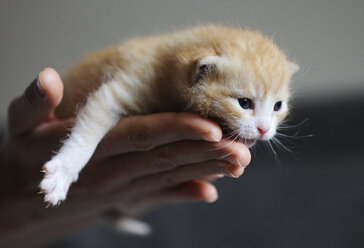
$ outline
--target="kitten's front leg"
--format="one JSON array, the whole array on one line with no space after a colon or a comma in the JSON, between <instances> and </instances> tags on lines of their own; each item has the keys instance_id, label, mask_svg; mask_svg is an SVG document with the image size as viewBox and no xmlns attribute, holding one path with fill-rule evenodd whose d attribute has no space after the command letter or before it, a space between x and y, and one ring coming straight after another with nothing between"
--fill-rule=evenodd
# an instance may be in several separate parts
<instances>
[{"instance_id":1,"label":"kitten's front leg","mask_svg":"<svg viewBox=\"0 0 364 248\"><path fill-rule=\"evenodd\" d=\"M66 198L67 193L71 183L77 181L79 173L87 163L93 154L99 142L104 136L119 120L121 115L125 113L112 92L112 86L116 84L115 80L102 85L98 90L88 97L87 102L77 115L75 123L70 135L64 142L58 153L48 162L42 167L45 174L44 178L40 184L41 191L46 194L44 200L50 204L55 205Z\"/></svg>"}]
</instances>

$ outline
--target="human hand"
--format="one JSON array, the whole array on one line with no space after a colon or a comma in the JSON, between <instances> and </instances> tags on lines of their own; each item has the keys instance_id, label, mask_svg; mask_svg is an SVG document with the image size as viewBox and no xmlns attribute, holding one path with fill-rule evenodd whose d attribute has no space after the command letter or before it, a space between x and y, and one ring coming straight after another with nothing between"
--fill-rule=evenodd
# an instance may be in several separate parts
<instances>
[{"instance_id":1,"label":"human hand","mask_svg":"<svg viewBox=\"0 0 364 248\"><path fill-rule=\"evenodd\" d=\"M58 120L54 115L54 109L58 106L62 99L63 95L63 84L59 76L53 69L47 68L40 73L37 79L32 82L21 96L15 98L11 103L8 110L8 121L2 148L3 167L1 167L3 178L2 182L5 187L0 188L5 189L12 188L11 193L7 190L2 193L6 194L7 192L11 195L18 194L31 194L35 191L42 176L39 172L41 165L47 157L51 155L52 150L56 149L60 139L66 135L68 129L72 124L72 120Z\"/></svg>"},{"instance_id":2,"label":"human hand","mask_svg":"<svg viewBox=\"0 0 364 248\"><path fill-rule=\"evenodd\" d=\"M192 201L204 201L211 202L217 199L217 193L215 187L204 179L218 177L225 175L236 177L240 176L250 161L250 152L243 144L226 140L221 140L222 134L217 124L190 113L163 113L126 118L118 123L106 136L100 144L93 157L80 176L79 181L71 189L67 200L61 207L44 210L41 206L41 199L34 196L42 176L39 171L43 163L59 145L59 140L66 135L73 120L58 120L53 113L63 97L63 84L57 73L52 69L45 69L39 74L38 81L34 80L22 96L14 100L9 108L8 127L3 148L4 163L3 174L8 180L3 181L7 189L12 188L7 197L35 199L33 206L41 213L46 212L47 220L70 218L80 216L94 217L104 210L117 205L127 214L134 214L165 203Z\"/></svg>"},{"instance_id":3,"label":"human hand","mask_svg":"<svg viewBox=\"0 0 364 248\"><path fill-rule=\"evenodd\" d=\"M79 181L71 190L67 201L76 199L84 204L90 200L100 202L107 206L118 205L126 214L135 214L152 206L168 203L191 201L204 201L211 202L217 200L217 193L215 187L204 179L224 176L239 177L243 172L245 167L250 161L250 152L243 144L226 140L221 141L221 130L216 124L191 113L160 113L151 115L130 117L122 121L112 130L106 136L100 144L92 160L80 177Z\"/></svg>"}]
</instances>

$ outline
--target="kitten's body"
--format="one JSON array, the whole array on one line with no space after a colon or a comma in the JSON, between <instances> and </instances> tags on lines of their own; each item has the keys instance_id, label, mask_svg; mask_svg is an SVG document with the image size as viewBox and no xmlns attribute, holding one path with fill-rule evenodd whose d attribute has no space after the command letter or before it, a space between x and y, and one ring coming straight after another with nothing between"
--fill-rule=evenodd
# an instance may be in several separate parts
<instances>
[{"instance_id":1,"label":"kitten's body","mask_svg":"<svg viewBox=\"0 0 364 248\"><path fill-rule=\"evenodd\" d=\"M221 26L208 26L191 29L186 31L169 35L136 39L125 43L118 47L108 49L87 57L69 72L65 86L65 98L57 112L59 116L65 118L76 114L76 122L71 134L57 154L44 167L46 174L41 184L41 189L45 191L45 201L55 204L64 199L71 183L77 180L79 173L89 160L99 142L120 118L132 115L169 111L190 111L218 120L249 146L259 139L270 139L275 133L276 127L286 115L288 110L287 104L289 97L289 81L296 68L277 47L267 38L259 33ZM280 101L279 110L275 109ZM77 113L77 106L82 106Z\"/></svg>"}]
</instances>

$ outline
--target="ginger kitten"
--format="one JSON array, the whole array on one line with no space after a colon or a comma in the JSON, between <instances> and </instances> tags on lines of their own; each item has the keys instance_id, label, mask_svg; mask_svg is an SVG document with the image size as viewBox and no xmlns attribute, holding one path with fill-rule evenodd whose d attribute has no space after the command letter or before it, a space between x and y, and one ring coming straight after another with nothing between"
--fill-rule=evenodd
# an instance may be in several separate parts
<instances>
[{"instance_id":1,"label":"ginger kitten","mask_svg":"<svg viewBox=\"0 0 364 248\"><path fill-rule=\"evenodd\" d=\"M44 166L45 176L40 185L41 190L45 193L45 201L53 205L65 199L70 185L78 179L78 174L90 159L101 139L120 119L133 115L170 111L190 111L218 121L229 133L251 148L257 140L268 140L274 136L278 125L288 113L289 91L289 82L292 75L298 70L298 66L288 60L285 54L269 39L258 32L229 27L211 25L193 28L180 32L161 36L138 38L88 56L69 71L65 81L65 98L56 113L63 118L75 115L75 123L70 135L64 142L60 150Z\"/></svg>"}]
</instances>

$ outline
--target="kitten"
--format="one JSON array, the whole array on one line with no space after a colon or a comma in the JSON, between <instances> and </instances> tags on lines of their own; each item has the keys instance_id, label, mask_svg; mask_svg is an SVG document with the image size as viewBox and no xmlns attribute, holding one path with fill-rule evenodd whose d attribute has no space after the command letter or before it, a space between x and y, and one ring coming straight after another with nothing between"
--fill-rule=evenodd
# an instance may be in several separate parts
<instances>
[{"instance_id":1,"label":"kitten","mask_svg":"<svg viewBox=\"0 0 364 248\"><path fill-rule=\"evenodd\" d=\"M225 128L237 136L241 142L250 147L258 140L268 140L274 136L278 125L288 113L289 83L292 74L298 70L298 66L288 60L285 54L268 38L257 32L228 27L211 25L198 27L167 35L134 39L119 46L110 48L88 56L68 72L66 80L64 100L57 111L57 115L64 118L75 115L75 123L70 135L64 142L61 148L51 160L44 165L45 176L39 186L45 194L45 201L54 205L65 199L70 185L78 179L78 174L87 163L104 135L121 119L133 115L170 111L191 111L218 121ZM76 111L77 106L82 106Z\"/></svg>"}]
</instances>

